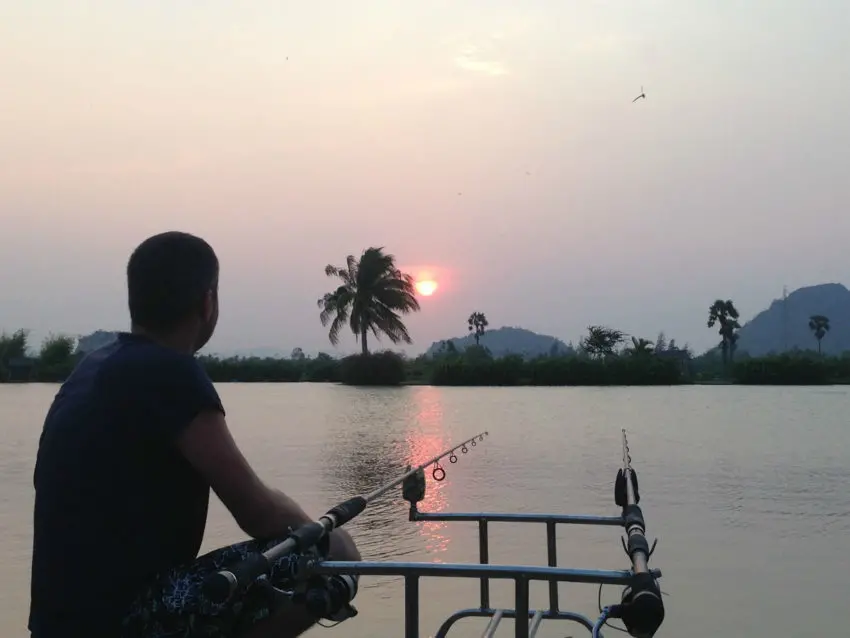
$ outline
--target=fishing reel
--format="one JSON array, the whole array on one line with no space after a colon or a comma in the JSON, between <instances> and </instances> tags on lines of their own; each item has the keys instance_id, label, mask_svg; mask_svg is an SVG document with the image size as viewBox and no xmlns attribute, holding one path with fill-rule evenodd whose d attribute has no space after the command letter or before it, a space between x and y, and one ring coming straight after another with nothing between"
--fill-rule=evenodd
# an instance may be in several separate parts
<instances>
[{"instance_id":1,"label":"fishing reel","mask_svg":"<svg viewBox=\"0 0 850 638\"><path fill-rule=\"evenodd\" d=\"M337 624L357 615L359 611L350 603L358 593L359 576L343 574L315 574L313 569L323 561L329 559L330 549L330 535L325 535L314 545L292 556L285 568L286 572L278 576L292 583L291 597L292 603L304 606L310 614L318 618L331 621Z\"/></svg>"},{"instance_id":2,"label":"fishing reel","mask_svg":"<svg viewBox=\"0 0 850 638\"><path fill-rule=\"evenodd\" d=\"M337 624L358 615L358 611L351 603L358 593L359 577L355 575L326 574L313 574L297 582L278 582L274 584L265 576L255 581L255 586L245 595L266 597L267 606L274 612L295 605L304 607L314 618L331 621Z\"/></svg>"},{"instance_id":3,"label":"fishing reel","mask_svg":"<svg viewBox=\"0 0 850 638\"><path fill-rule=\"evenodd\" d=\"M357 575L313 575L307 582L303 591L295 595L293 602L303 604L307 611L315 617L331 621L337 624L358 615L358 610L350 603L358 593L359 578Z\"/></svg>"},{"instance_id":4,"label":"fishing reel","mask_svg":"<svg viewBox=\"0 0 850 638\"><path fill-rule=\"evenodd\" d=\"M355 575L331 574L314 574L314 568L329 556L329 538L325 537L317 545L297 554L291 555L289 561L279 567L274 576L274 584L265 576L256 581L269 597L273 608L278 608L283 604L304 606L311 615L317 618L331 621L337 624L357 615L358 611L351 603L358 593L359 576Z\"/></svg>"},{"instance_id":5,"label":"fishing reel","mask_svg":"<svg viewBox=\"0 0 850 638\"><path fill-rule=\"evenodd\" d=\"M636 638L652 638L660 627L665 617L665 612L660 589L654 576L650 573L641 573L633 575L631 584L623 591L620 603L607 607L605 614L606 618L615 618L621 620L628 634Z\"/></svg>"}]
</instances>

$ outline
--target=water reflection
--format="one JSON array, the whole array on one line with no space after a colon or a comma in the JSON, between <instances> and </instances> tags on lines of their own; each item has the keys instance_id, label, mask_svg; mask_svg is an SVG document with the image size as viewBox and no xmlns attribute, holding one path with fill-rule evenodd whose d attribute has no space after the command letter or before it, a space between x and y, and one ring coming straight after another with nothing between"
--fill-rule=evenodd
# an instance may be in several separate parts
<instances>
[{"instance_id":1,"label":"water reflection","mask_svg":"<svg viewBox=\"0 0 850 638\"><path fill-rule=\"evenodd\" d=\"M417 387L394 391L362 391L356 409L345 414L330 432L323 470L327 498L333 502L358 494L365 494L399 476L409 464L415 466L437 455L451 445L443 424L443 409L439 392L435 388ZM450 542L443 522L409 523L407 504L401 500L401 486L372 503L367 510L348 525L355 536L362 554L368 560L404 559L414 554L429 554L445 552ZM446 488L451 482L451 465L446 459L447 478L442 482L434 481L430 467L426 472L426 496L420 506L423 511L444 511L448 503Z\"/></svg>"},{"instance_id":2,"label":"water reflection","mask_svg":"<svg viewBox=\"0 0 850 638\"><path fill-rule=\"evenodd\" d=\"M443 419L443 409L440 392L436 388L423 386L416 388L415 399L417 410L417 428L407 432L408 457L411 465L416 466L443 452L451 443L445 430ZM448 503L446 489L449 471L445 471L445 480L438 481L433 478L433 466L426 471L427 485L425 499L418 505L423 512L441 512L446 510ZM426 542L425 546L429 553L442 553L448 549L450 537L442 532L447 526L447 522L437 521L423 521L415 524ZM448 459L443 459L440 464L450 468L451 464ZM443 562L440 558L434 557L434 562Z\"/></svg>"},{"instance_id":3,"label":"water reflection","mask_svg":"<svg viewBox=\"0 0 850 638\"><path fill-rule=\"evenodd\" d=\"M635 431L635 457L653 536L661 536L655 565L664 570L669 615L659 636L745 636L749 638L800 638L847 635L847 553L850 530L850 437L847 433L847 390L831 398L809 388L756 388L717 386L634 389L550 388L444 388L439 411L429 388L370 390L327 384L222 384L225 403L239 407L239 439L249 457L314 513L356 493L370 490L385 477L392 476L445 429L452 445L474 425L486 423L494 437L446 469L449 475L438 491L430 476L427 487L453 509L607 512L620 427ZM0 636L21 636L28 610L32 538L31 470L44 413L56 388L37 384L10 387L0 384L0 531L5 573L0 594ZM386 557L429 561L424 530L406 520L406 507L398 492L380 501L366 520L375 532L352 526L366 558ZM372 577L361 579L360 616L339 629L348 638L399 637L403 632L404 587L396 581L375 587ZM584 568L623 568L616 531L570 529L559 550L561 564ZM476 600L477 582L427 578L422 582L421 635L430 636L450 611ZM493 561L540 565L546 549L520 525L494 525ZM211 549L244 536L221 503L213 503L206 547ZM478 557L475 525L451 525L449 551L437 555L462 562ZM566 587L570 609L591 614L596 610L596 588ZM511 606L512 586L492 583L492 602ZM544 605L546 587L532 587L533 600ZM457 635L471 634L478 622L458 627ZM287 408L287 424L281 425L281 408ZM604 589L605 601L615 592ZM770 585L793 582L797 587ZM577 489L584 482L594 489Z\"/></svg>"}]
</instances>

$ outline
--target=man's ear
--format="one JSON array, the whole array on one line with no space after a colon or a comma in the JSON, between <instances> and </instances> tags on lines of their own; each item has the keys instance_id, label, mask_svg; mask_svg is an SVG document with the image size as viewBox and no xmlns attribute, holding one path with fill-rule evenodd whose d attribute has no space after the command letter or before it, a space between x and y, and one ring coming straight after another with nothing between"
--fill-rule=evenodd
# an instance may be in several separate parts
<instances>
[{"instance_id":1,"label":"man's ear","mask_svg":"<svg viewBox=\"0 0 850 638\"><path fill-rule=\"evenodd\" d=\"M205 293L203 301L203 319L208 322L211 321L215 311L216 295L215 291L211 289Z\"/></svg>"}]
</instances>

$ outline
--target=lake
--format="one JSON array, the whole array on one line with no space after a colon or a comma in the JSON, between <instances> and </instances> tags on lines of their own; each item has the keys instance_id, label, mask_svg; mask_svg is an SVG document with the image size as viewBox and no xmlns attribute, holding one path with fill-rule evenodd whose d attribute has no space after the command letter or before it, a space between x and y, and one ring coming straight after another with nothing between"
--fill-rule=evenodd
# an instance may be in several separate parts
<instances>
[{"instance_id":1,"label":"lake","mask_svg":"<svg viewBox=\"0 0 850 638\"><path fill-rule=\"evenodd\" d=\"M424 386L369 390L319 384L219 384L230 426L247 457L269 483L291 494L316 515L349 496L368 491L400 472L408 462L419 462L482 430L491 435L454 464L446 464L446 481L431 482L423 510L442 511L482 510L616 515L612 483L621 459L620 429L628 430L633 463L639 475L648 539L661 538L651 564L662 569L667 617L657 636L684 637L746 636L752 638L848 635L846 612L850 580L845 552L850 548L850 390L844 387L773 388L769 387L697 386L669 388L436 388ZM5 570L0 587L0 633L5 637L27 636L33 490L32 471L42 421L57 385L0 385L0 527ZM349 526L365 558L474 563L478 559L476 524L408 523L406 503L393 495L378 502ZM331 633L358 638L403 635L403 588L398 579L363 579L356 603L361 615ZM559 533L559 564L580 568L625 569L629 563L619 543L620 528L562 527ZM432 636L446 616L458 608L477 606L478 581L432 580L422 582L421 636ZM491 524L491 562L545 564L545 527L534 525ZM244 538L226 510L213 498L204 550ZM562 585L560 608L595 614L597 586ZM544 622L538 636L590 635L574 623ZM512 606L512 585L490 583L494 605ZM486 620L461 621L450 636L480 636ZM545 583L532 588L532 606L547 606ZM620 588L604 587L603 602L615 602ZM496 635L512 636L513 622L505 620Z\"/></svg>"}]
</instances>

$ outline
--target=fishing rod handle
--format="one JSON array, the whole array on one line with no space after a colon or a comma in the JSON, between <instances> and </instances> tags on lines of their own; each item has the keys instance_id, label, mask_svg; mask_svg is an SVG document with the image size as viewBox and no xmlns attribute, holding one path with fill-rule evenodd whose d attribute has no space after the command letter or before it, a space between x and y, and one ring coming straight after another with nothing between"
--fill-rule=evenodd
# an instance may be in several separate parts
<instances>
[{"instance_id":1,"label":"fishing rod handle","mask_svg":"<svg viewBox=\"0 0 850 638\"><path fill-rule=\"evenodd\" d=\"M356 496L341 503L332 508L317 521L304 524L291 531L284 541L272 547L263 553L253 553L226 569L221 570L209 576L203 583L203 593L212 603L221 604L229 601L238 591L246 589L249 584L264 575L268 574L274 561L288 554L304 551L319 544L330 531L346 523L364 511L367 505L366 499L361 496Z\"/></svg>"},{"instance_id":2,"label":"fishing rod handle","mask_svg":"<svg viewBox=\"0 0 850 638\"><path fill-rule=\"evenodd\" d=\"M244 559L227 568L214 573L205 579L202 588L202 592L207 599L215 604L224 604L231 600L237 592L247 587L247 585L268 572L271 567L271 563L263 553L258 552L250 554Z\"/></svg>"},{"instance_id":3,"label":"fishing rod handle","mask_svg":"<svg viewBox=\"0 0 850 638\"><path fill-rule=\"evenodd\" d=\"M368 502L366 498L362 496L355 496L335 506L325 514L325 517L332 517L332 529L342 526L360 514L366 509Z\"/></svg>"},{"instance_id":4,"label":"fishing rod handle","mask_svg":"<svg viewBox=\"0 0 850 638\"><path fill-rule=\"evenodd\" d=\"M362 496L356 496L336 505L327 512L316 521L304 524L291 531L285 540L264 552L264 556L272 563L281 557L294 552L302 553L323 543L329 533L346 523L364 511L367 505L367 500ZM326 553L328 546L324 544L320 549Z\"/></svg>"}]
</instances>

